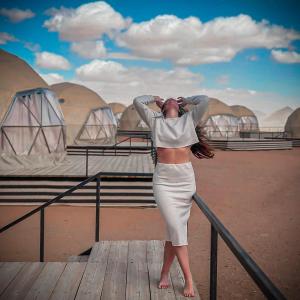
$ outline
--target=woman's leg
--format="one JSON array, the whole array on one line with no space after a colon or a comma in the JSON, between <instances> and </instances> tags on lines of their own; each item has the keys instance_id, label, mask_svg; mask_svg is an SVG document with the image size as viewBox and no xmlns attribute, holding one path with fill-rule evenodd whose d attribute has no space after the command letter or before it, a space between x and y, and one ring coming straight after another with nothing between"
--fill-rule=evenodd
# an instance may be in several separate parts
<instances>
[{"instance_id":1,"label":"woman's leg","mask_svg":"<svg viewBox=\"0 0 300 300\"><path fill-rule=\"evenodd\" d=\"M184 291L183 292L184 296L191 297L189 296L194 297L195 293L194 292L192 275L190 269L188 251L187 245L182 245L184 246L173 246L176 255L184 275L185 281Z\"/></svg>"},{"instance_id":2,"label":"woman's leg","mask_svg":"<svg viewBox=\"0 0 300 300\"><path fill-rule=\"evenodd\" d=\"M160 281L158 287L161 288L168 288L169 286L169 274L170 268L175 257L175 253L174 248L172 245L171 241L165 241L164 250L164 260L162 268L161 273Z\"/></svg>"}]
</instances>

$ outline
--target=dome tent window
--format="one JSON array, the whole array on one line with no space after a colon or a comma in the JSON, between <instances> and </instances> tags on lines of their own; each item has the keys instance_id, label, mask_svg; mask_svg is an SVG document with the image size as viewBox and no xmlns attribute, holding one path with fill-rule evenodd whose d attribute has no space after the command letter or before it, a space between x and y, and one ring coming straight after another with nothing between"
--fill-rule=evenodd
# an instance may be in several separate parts
<instances>
[{"instance_id":1,"label":"dome tent window","mask_svg":"<svg viewBox=\"0 0 300 300\"><path fill-rule=\"evenodd\" d=\"M8 159L13 165L13 161L20 163L24 162L24 164L29 163L30 167L50 164L60 159L65 156L65 131L64 118L55 93L46 88L37 88L16 93L6 113L0 126L0 151L2 163Z\"/></svg>"},{"instance_id":2,"label":"dome tent window","mask_svg":"<svg viewBox=\"0 0 300 300\"><path fill-rule=\"evenodd\" d=\"M222 137L236 137L239 135L238 128L238 120L239 119L234 116L230 115L225 115L219 114L221 115L214 115L209 117L205 125L207 132L209 137L213 138Z\"/></svg>"},{"instance_id":3,"label":"dome tent window","mask_svg":"<svg viewBox=\"0 0 300 300\"><path fill-rule=\"evenodd\" d=\"M117 121L110 107L100 107L102 108L93 109L88 116L86 121L81 129L78 134L75 141L76 144L115 144L116 140L117 125Z\"/></svg>"},{"instance_id":4,"label":"dome tent window","mask_svg":"<svg viewBox=\"0 0 300 300\"><path fill-rule=\"evenodd\" d=\"M238 122L239 130L240 131L255 131L259 129L258 124L257 118L254 116L243 116L239 118L239 124Z\"/></svg>"}]
</instances>

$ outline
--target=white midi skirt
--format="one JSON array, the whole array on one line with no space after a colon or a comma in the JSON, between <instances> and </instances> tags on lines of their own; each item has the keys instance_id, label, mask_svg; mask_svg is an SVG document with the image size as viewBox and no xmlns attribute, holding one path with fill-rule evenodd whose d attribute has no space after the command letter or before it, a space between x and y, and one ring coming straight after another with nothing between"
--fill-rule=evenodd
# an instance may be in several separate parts
<instances>
[{"instance_id":1,"label":"white midi skirt","mask_svg":"<svg viewBox=\"0 0 300 300\"><path fill-rule=\"evenodd\" d=\"M163 163L157 162L153 175L153 191L156 203L165 222L165 236L166 241L171 241L173 246L177 246L188 245L187 230L187 224L190 214L190 210L192 206L192 197L196 191L196 186L194 170L191 162L189 162L174 164Z\"/></svg>"}]
</instances>

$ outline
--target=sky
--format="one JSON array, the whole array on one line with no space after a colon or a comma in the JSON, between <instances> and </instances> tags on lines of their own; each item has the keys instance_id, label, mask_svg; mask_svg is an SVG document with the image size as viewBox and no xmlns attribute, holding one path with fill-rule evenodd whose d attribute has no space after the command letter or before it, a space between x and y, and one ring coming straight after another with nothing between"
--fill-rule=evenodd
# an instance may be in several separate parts
<instances>
[{"instance_id":1,"label":"sky","mask_svg":"<svg viewBox=\"0 0 300 300\"><path fill-rule=\"evenodd\" d=\"M119 102L129 105L135 96L145 94L158 95L164 98L205 94L219 99L229 105L239 104L267 114L282 107L289 106L294 109L300 106L300 40L299 1L264 0L226 1L163 0L141 1L98 1L94 2L78 1L21 1L0 1L0 48L16 55L24 60L50 84L68 81L84 85L95 91L107 102Z\"/></svg>"}]
</instances>

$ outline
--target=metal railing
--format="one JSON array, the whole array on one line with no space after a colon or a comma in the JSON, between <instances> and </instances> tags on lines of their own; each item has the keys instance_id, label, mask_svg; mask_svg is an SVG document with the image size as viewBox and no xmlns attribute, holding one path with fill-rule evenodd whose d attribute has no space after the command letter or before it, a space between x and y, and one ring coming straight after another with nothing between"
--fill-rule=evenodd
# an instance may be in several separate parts
<instances>
[{"instance_id":1,"label":"metal railing","mask_svg":"<svg viewBox=\"0 0 300 300\"><path fill-rule=\"evenodd\" d=\"M237 241L233 236L221 222L209 208L199 195L195 193L193 197L194 200L203 213L207 218L211 225L210 260L210 300L214 300L217 299L217 266L218 258L217 260L218 244L218 236L220 236L226 244L230 250L235 256L246 271L254 281L262 292L268 299L272 299L281 300L286 299L280 291L271 281L256 263L240 245Z\"/></svg>"},{"instance_id":2,"label":"metal railing","mask_svg":"<svg viewBox=\"0 0 300 300\"><path fill-rule=\"evenodd\" d=\"M210 260L210 300L216 300L217 296L217 265L218 261L217 257L218 247L218 236L221 237L246 271L251 277L265 296L269 299L283 300L286 299L280 291L271 281L248 254L239 244L230 232L225 227L209 208L199 195L195 192L193 199L209 221L211 225L211 237ZM40 213L40 261L44 262L45 224L45 218L44 213L46 208L66 196L71 195L74 191L79 189L91 182L96 180L95 195L95 242L99 241L100 198L101 176L150 176L154 174L150 173L136 173L114 172L99 172L66 191L29 212L12 222L6 225L0 229L0 233L2 233L38 212Z\"/></svg>"},{"instance_id":3,"label":"metal railing","mask_svg":"<svg viewBox=\"0 0 300 300\"><path fill-rule=\"evenodd\" d=\"M206 135L208 139L215 140L232 140L236 139L241 140L246 140L257 139L261 140L266 139L286 139L287 137L287 132L281 131L274 131L252 130L242 130L244 131L233 130L227 129L229 130L221 130L209 129L205 126Z\"/></svg>"},{"instance_id":4,"label":"metal railing","mask_svg":"<svg viewBox=\"0 0 300 300\"><path fill-rule=\"evenodd\" d=\"M101 171L96 174L84 180L79 184L74 186L50 200L13 221L1 228L0 229L0 234L6 231L10 228L27 219L36 213L40 213L40 261L43 262L44 260L44 251L45 223L45 216L44 212L47 207L54 203L59 202L62 198L66 196L70 196L73 192L81 188L92 181L96 181L95 194L95 241L98 242L99 240L99 222L100 210L99 212L100 204L100 186L101 176L136 176L147 177L152 176L152 173L147 173L125 172L103 172Z\"/></svg>"},{"instance_id":5,"label":"metal railing","mask_svg":"<svg viewBox=\"0 0 300 300\"><path fill-rule=\"evenodd\" d=\"M153 152L155 152L155 148L153 151L153 143L150 132L126 131L117 132L117 136L127 136L127 138L112 145L72 145L67 147L68 155L74 155L85 156L85 174L88 178L89 174L89 156L104 156L107 151L109 152L109 155L117 156L120 155L120 151L123 151L122 155L124 155L124 151L128 151L128 155L132 154L136 150L150 150L151 155L154 160ZM146 139L146 146L137 146L132 143L132 138L141 138ZM122 145L122 143L128 142L129 140L129 145ZM150 145L148 144L150 140Z\"/></svg>"}]
</instances>

